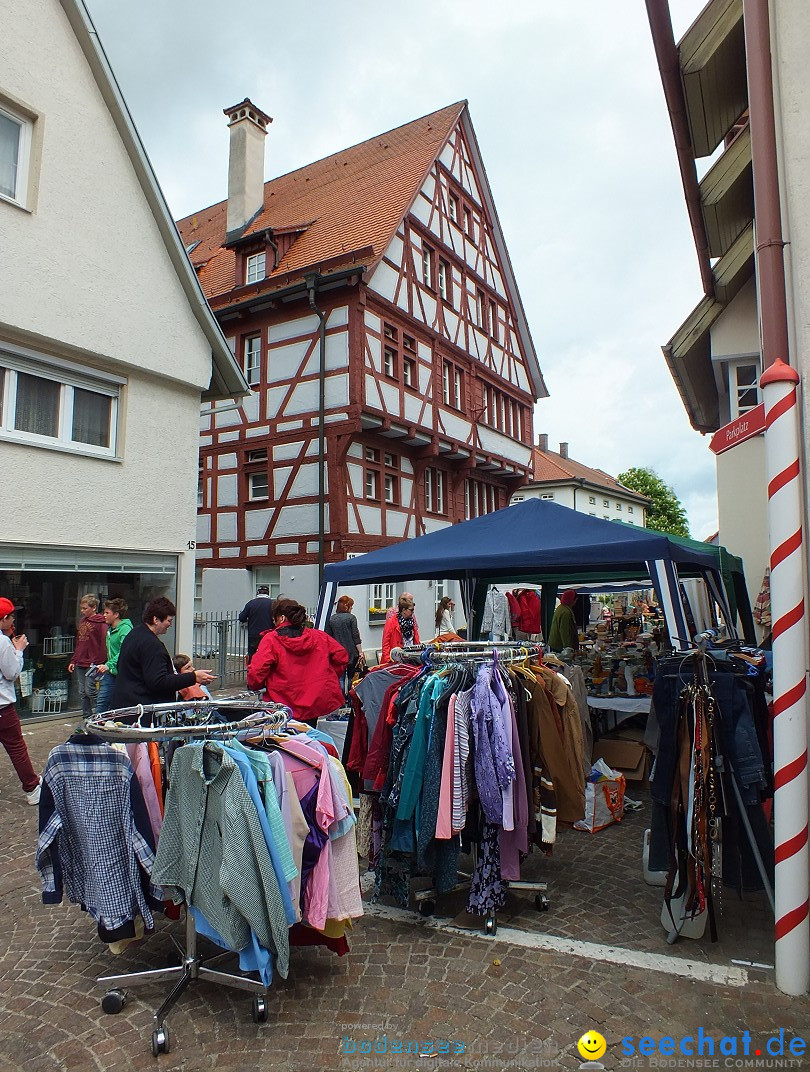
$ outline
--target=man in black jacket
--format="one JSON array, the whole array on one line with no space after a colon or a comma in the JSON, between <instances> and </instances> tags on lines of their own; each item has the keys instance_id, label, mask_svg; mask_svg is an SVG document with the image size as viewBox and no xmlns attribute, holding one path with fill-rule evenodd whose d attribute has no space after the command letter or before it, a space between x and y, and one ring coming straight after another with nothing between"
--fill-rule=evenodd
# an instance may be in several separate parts
<instances>
[{"instance_id":1,"label":"man in black jacket","mask_svg":"<svg viewBox=\"0 0 810 1072\"><path fill-rule=\"evenodd\" d=\"M238 617L239 622L247 624L248 638L248 650L247 657L249 661L256 652L263 632L274 627L273 617L275 605L279 600L272 600L269 594L269 585L258 585L256 591L256 596L247 602Z\"/></svg>"},{"instance_id":2,"label":"man in black jacket","mask_svg":"<svg viewBox=\"0 0 810 1072\"><path fill-rule=\"evenodd\" d=\"M143 621L126 636L122 644L118 660L116 688L113 697L114 707L121 708L142 704L176 702L178 690L195 684L208 685L216 676L204 670L196 670L183 674L176 673L169 653L160 639L172 625L177 610L172 602L164 597L158 597L147 604L143 614Z\"/></svg>"}]
</instances>

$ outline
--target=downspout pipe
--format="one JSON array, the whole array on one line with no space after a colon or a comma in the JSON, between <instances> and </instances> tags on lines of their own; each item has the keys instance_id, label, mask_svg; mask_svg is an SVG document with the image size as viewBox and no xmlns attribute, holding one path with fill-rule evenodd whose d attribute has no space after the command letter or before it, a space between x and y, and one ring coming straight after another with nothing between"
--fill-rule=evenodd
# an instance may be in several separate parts
<instances>
[{"instance_id":1,"label":"downspout pipe","mask_svg":"<svg viewBox=\"0 0 810 1072\"><path fill-rule=\"evenodd\" d=\"M678 163L689 217L697 252L703 291L709 297L715 298L715 289L709 254L709 246L702 209L700 193L694 154L690 136L682 83L678 51L675 43L668 0L645 0L650 28L675 142Z\"/></svg>"},{"instance_id":2,"label":"downspout pipe","mask_svg":"<svg viewBox=\"0 0 810 1072\"><path fill-rule=\"evenodd\" d=\"M749 101L755 216L756 264L760 301L760 323L763 370L778 359L790 364L786 290L778 172L768 0L743 0L743 13Z\"/></svg>"},{"instance_id":3,"label":"downspout pipe","mask_svg":"<svg viewBox=\"0 0 810 1072\"><path fill-rule=\"evenodd\" d=\"M322 587L325 561L325 482L326 478L325 469L326 464L325 449L325 392L326 370L326 315L317 305L315 300L319 277L313 274L306 277L307 294L310 307L319 319L319 398L318 419L319 423L318 438L318 587Z\"/></svg>"}]
</instances>

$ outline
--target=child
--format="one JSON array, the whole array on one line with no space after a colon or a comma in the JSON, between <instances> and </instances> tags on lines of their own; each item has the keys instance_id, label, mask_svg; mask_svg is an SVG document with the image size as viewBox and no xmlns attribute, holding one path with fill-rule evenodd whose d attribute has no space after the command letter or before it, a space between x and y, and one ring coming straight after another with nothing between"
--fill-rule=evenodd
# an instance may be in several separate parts
<instances>
[{"instance_id":1,"label":"child","mask_svg":"<svg viewBox=\"0 0 810 1072\"><path fill-rule=\"evenodd\" d=\"M212 699L211 693L205 685L193 685L179 690L179 694L184 700L203 699ZM177 654L173 660L173 664L177 673L184 674L196 671L192 663L191 657L185 654Z\"/></svg>"}]
</instances>

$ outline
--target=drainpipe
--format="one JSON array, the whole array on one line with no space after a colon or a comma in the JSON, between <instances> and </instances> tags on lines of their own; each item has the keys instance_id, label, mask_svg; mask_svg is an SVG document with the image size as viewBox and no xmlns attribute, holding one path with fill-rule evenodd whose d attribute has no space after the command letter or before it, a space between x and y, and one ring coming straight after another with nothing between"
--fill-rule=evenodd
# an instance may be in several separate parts
<instances>
[{"instance_id":1,"label":"drainpipe","mask_svg":"<svg viewBox=\"0 0 810 1072\"><path fill-rule=\"evenodd\" d=\"M810 887L808 842L807 623L804 574L805 552L801 460L800 376L790 365L786 291L779 185L768 0L743 0L754 190L757 282L759 291L759 321L764 372L760 382L765 406L769 539L772 603L775 879L775 981L779 990L799 996L810 989Z\"/></svg>"},{"instance_id":2,"label":"drainpipe","mask_svg":"<svg viewBox=\"0 0 810 1072\"><path fill-rule=\"evenodd\" d=\"M760 323L763 369L769 366L778 358L790 364L789 353L785 277L776 142L768 0L743 0L744 25L749 98L751 142L755 211L756 263L760 303Z\"/></svg>"},{"instance_id":3,"label":"drainpipe","mask_svg":"<svg viewBox=\"0 0 810 1072\"><path fill-rule=\"evenodd\" d=\"M319 319L319 388L318 481L318 580L319 590L322 585L325 561L325 420L326 338L326 314L316 305L315 298L318 276L314 274L306 277L307 292L310 307Z\"/></svg>"}]
</instances>

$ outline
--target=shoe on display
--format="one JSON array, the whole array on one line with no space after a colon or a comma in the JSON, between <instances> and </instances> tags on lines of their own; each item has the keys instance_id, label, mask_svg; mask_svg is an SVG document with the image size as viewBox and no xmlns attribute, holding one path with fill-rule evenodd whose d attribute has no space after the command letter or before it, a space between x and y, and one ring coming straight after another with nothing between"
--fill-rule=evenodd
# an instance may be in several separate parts
<instances>
[{"instance_id":1,"label":"shoe on display","mask_svg":"<svg viewBox=\"0 0 810 1072\"><path fill-rule=\"evenodd\" d=\"M34 789L29 792L26 792L26 799L28 804L32 806L38 805L41 793L41 780Z\"/></svg>"}]
</instances>

